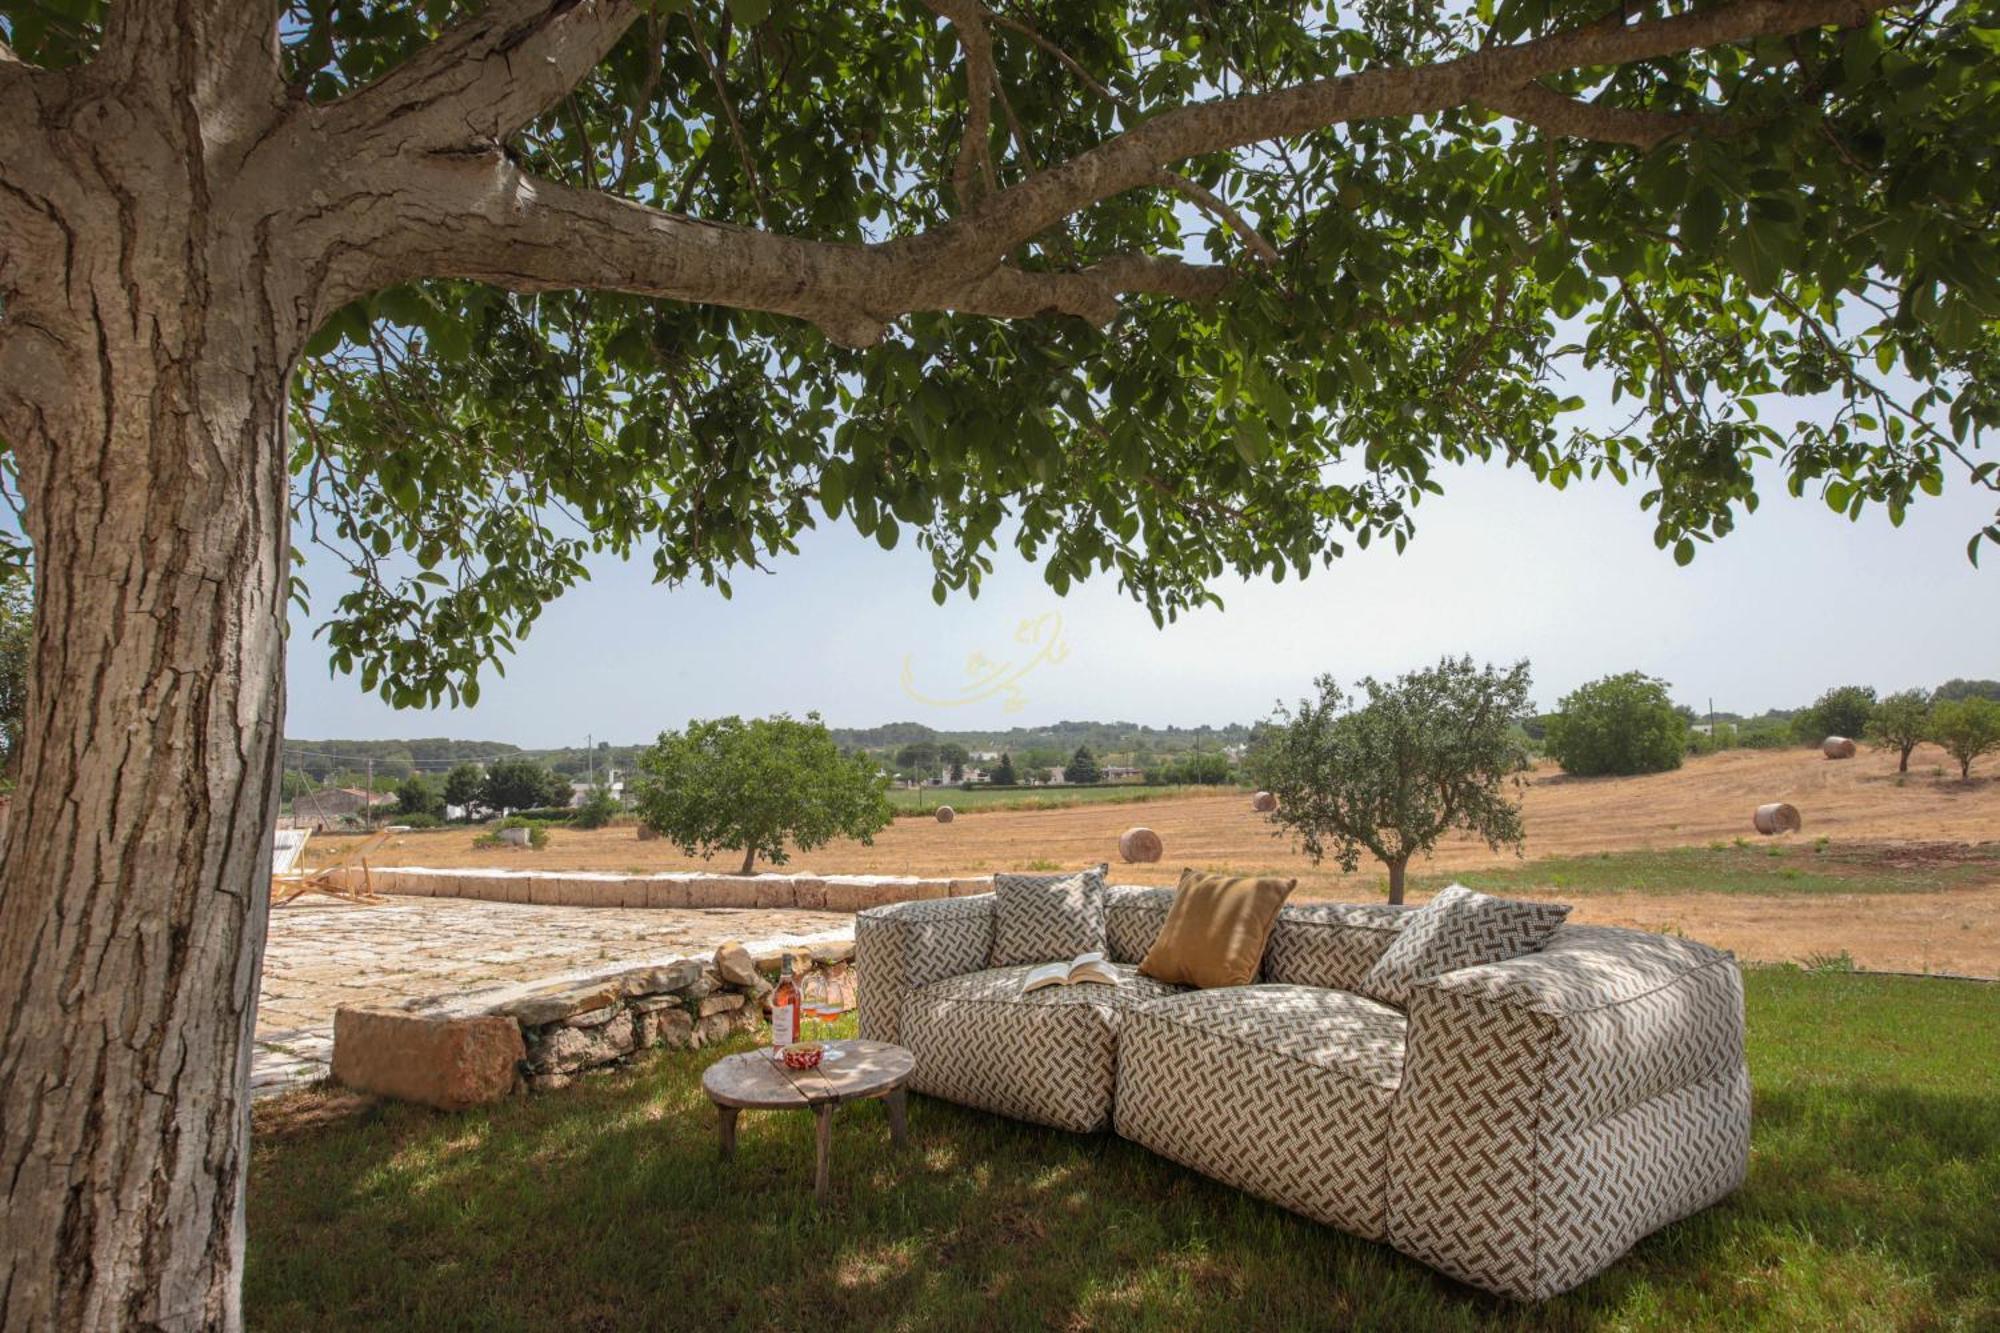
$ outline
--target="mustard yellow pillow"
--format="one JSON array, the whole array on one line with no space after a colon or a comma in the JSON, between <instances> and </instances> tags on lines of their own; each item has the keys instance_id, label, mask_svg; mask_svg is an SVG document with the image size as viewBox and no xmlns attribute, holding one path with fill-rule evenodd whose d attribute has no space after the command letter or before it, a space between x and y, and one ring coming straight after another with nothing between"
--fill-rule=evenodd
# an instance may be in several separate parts
<instances>
[{"instance_id":1,"label":"mustard yellow pillow","mask_svg":"<svg viewBox=\"0 0 2000 1333\"><path fill-rule=\"evenodd\" d=\"M1203 874L1184 869L1165 923L1139 967L1140 973L1165 982L1208 988L1247 985L1255 979L1268 936L1285 901L1295 887L1296 879L1237 877Z\"/></svg>"}]
</instances>

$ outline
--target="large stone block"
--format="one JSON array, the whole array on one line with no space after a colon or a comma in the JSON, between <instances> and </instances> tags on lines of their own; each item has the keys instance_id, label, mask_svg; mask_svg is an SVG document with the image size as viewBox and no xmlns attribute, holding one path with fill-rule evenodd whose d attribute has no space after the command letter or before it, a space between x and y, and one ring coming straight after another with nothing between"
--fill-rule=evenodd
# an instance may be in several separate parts
<instances>
[{"instance_id":1,"label":"large stone block","mask_svg":"<svg viewBox=\"0 0 2000 1333\"><path fill-rule=\"evenodd\" d=\"M564 883L559 877L547 876L538 876L531 881L529 903L536 905L560 905L561 896L564 891Z\"/></svg>"},{"instance_id":2,"label":"large stone block","mask_svg":"<svg viewBox=\"0 0 2000 1333\"><path fill-rule=\"evenodd\" d=\"M336 1009L332 1068L334 1078L349 1088L453 1111L502 1099L514 1089L526 1051L519 1023L507 1016L441 1017L377 1008L343 1007Z\"/></svg>"},{"instance_id":3,"label":"large stone block","mask_svg":"<svg viewBox=\"0 0 2000 1333\"><path fill-rule=\"evenodd\" d=\"M686 909L690 904L689 882L684 878L676 876L653 876L645 882L645 907L657 909Z\"/></svg>"},{"instance_id":4,"label":"large stone block","mask_svg":"<svg viewBox=\"0 0 2000 1333\"><path fill-rule=\"evenodd\" d=\"M759 908L789 909L796 906L796 879L789 875L762 875L753 882L754 905Z\"/></svg>"},{"instance_id":5,"label":"large stone block","mask_svg":"<svg viewBox=\"0 0 2000 1333\"><path fill-rule=\"evenodd\" d=\"M793 906L803 910L825 910L827 886L825 880L817 876L801 876L793 877Z\"/></svg>"}]
</instances>

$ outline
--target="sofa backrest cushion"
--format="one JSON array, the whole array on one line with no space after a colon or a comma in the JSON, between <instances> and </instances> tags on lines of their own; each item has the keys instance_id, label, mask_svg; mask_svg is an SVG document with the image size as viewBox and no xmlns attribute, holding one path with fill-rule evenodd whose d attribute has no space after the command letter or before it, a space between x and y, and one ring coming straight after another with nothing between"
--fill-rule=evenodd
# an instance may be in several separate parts
<instances>
[{"instance_id":1,"label":"sofa backrest cushion","mask_svg":"<svg viewBox=\"0 0 2000 1333\"><path fill-rule=\"evenodd\" d=\"M1265 982L1313 986L1346 991L1359 991L1361 980L1393 942L1412 909L1384 904L1354 904L1331 902L1289 903L1280 913L1266 947L1262 976Z\"/></svg>"},{"instance_id":2,"label":"sofa backrest cushion","mask_svg":"<svg viewBox=\"0 0 2000 1333\"><path fill-rule=\"evenodd\" d=\"M1106 864L1068 875L1039 875L1000 873L994 876L995 922L989 967L1071 960L1081 954L1106 949Z\"/></svg>"},{"instance_id":3,"label":"sofa backrest cushion","mask_svg":"<svg viewBox=\"0 0 2000 1333\"><path fill-rule=\"evenodd\" d=\"M1412 914L1405 927L1357 986L1367 997L1401 1008L1407 1007L1412 986L1459 969L1497 963L1536 952L1547 943L1572 910L1568 904L1506 899L1483 894L1455 884L1438 892L1431 901Z\"/></svg>"},{"instance_id":4,"label":"sofa backrest cushion","mask_svg":"<svg viewBox=\"0 0 2000 1333\"><path fill-rule=\"evenodd\" d=\"M1310 901L1285 905L1280 911L1266 945L1260 981L1354 991L1413 909L1398 906ZM1107 891L1107 942L1112 961L1133 964L1141 962L1164 925L1175 895L1172 889L1113 884Z\"/></svg>"},{"instance_id":5,"label":"sofa backrest cushion","mask_svg":"<svg viewBox=\"0 0 2000 1333\"><path fill-rule=\"evenodd\" d=\"M1113 962L1135 965L1142 961L1163 927L1174 898L1174 889L1126 885L1111 885L1106 892L1106 937L1109 956Z\"/></svg>"}]
</instances>

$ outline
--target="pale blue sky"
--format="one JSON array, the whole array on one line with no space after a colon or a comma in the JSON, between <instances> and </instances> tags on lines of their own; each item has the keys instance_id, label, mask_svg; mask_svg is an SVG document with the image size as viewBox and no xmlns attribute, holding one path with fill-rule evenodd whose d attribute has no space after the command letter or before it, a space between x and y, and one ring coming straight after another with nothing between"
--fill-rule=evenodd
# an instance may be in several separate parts
<instances>
[{"instance_id":1,"label":"pale blue sky","mask_svg":"<svg viewBox=\"0 0 2000 1333\"><path fill-rule=\"evenodd\" d=\"M1446 492L1421 506L1417 538L1400 558L1387 544L1350 556L1302 583L1220 585L1227 609L1201 612L1161 631L1105 577L1059 598L1009 549L981 597L933 605L926 559L908 543L892 554L840 527L810 533L772 575L738 577L733 602L698 586L671 591L649 583L650 565L601 562L592 581L553 603L502 679L488 672L477 709L398 712L327 670L322 645L294 626L288 736L317 738L451 735L540 746L643 739L695 716L817 710L837 726L912 719L947 730L1088 718L1185 725L1255 719L1305 691L1316 673L1389 675L1449 653L1533 661L1536 698L1546 707L1579 682L1634 667L1669 679L1681 701L1743 712L1800 704L1830 685L1854 681L1889 690L1962 676L2000 677L2000 551L1977 570L1964 559L1966 539L1992 516L1991 496L1958 484L1915 508L1899 530L1877 511L1852 524L1813 498L1792 501L1773 477L1763 507L1684 570L1653 546L1637 489L1597 483L1555 493L1522 471L1476 465L1443 475ZM1020 709L1010 712L1002 695L960 705L919 702L903 684L906 660L917 694L944 700L964 692L970 656L1020 665L1035 652L1014 640L1020 621L1056 612L1068 656L1032 669L1019 681ZM331 606L339 575L324 559L310 569L320 605Z\"/></svg>"}]
</instances>

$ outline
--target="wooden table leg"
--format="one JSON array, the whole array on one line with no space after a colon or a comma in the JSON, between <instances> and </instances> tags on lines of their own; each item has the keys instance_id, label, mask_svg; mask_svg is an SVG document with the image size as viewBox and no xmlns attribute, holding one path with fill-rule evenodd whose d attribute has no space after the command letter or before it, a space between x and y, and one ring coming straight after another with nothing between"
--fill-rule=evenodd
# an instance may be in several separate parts
<instances>
[{"instance_id":1,"label":"wooden table leg","mask_svg":"<svg viewBox=\"0 0 2000 1333\"><path fill-rule=\"evenodd\" d=\"M733 1160L739 1108L718 1105L720 1158L725 1162Z\"/></svg>"},{"instance_id":2,"label":"wooden table leg","mask_svg":"<svg viewBox=\"0 0 2000 1333\"><path fill-rule=\"evenodd\" d=\"M833 1112L835 1108L833 1103L824 1103L814 1107L817 1119L816 1132L816 1159L814 1185L816 1203L822 1204L826 1201L830 1183L830 1152Z\"/></svg>"},{"instance_id":3,"label":"wooden table leg","mask_svg":"<svg viewBox=\"0 0 2000 1333\"><path fill-rule=\"evenodd\" d=\"M889 1122L892 1143L898 1146L907 1144L906 1104L906 1089L898 1088L887 1094L884 1100Z\"/></svg>"}]
</instances>

